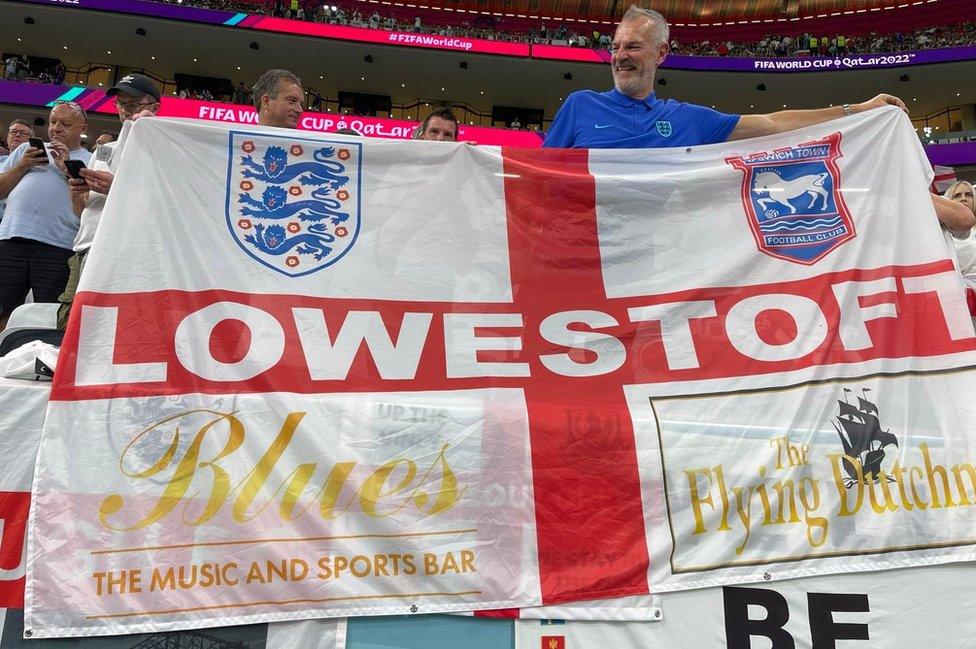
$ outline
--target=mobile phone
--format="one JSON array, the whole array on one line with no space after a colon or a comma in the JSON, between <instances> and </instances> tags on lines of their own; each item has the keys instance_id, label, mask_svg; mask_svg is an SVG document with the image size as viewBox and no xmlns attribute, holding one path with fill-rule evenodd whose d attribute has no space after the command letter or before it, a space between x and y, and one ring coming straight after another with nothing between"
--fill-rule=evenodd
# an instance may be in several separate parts
<instances>
[{"instance_id":1,"label":"mobile phone","mask_svg":"<svg viewBox=\"0 0 976 649\"><path fill-rule=\"evenodd\" d=\"M69 176L74 179L83 180L82 176L80 175L80 171L86 167L85 163L81 160L67 159L64 163Z\"/></svg>"},{"instance_id":2,"label":"mobile phone","mask_svg":"<svg viewBox=\"0 0 976 649\"><path fill-rule=\"evenodd\" d=\"M51 158L50 152L47 148L44 142L41 138L31 137L28 141L31 148L35 148L44 151L47 157L49 165L53 162Z\"/></svg>"}]
</instances>

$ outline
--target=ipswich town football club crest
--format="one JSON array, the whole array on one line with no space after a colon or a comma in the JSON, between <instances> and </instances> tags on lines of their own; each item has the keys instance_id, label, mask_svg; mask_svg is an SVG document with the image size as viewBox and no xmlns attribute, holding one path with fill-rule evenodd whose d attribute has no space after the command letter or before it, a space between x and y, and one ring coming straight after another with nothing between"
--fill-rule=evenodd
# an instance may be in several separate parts
<instances>
[{"instance_id":1,"label":"ipswich town football club crest","mask_svg":"<svg viewBox=\"0 0 976 649\"><path fill-rule=\"evenodd\" d=\"M725 162L743 173L741 196L748 221L760 251L771 256L799 264L812 265L856 235L854 224L842 195L840 173L835 161L843 155L840 150L841 134L835 133L825 138L796 146L752 154L746 157L728 157Z\"/></svg>"},{"instance_id":2,"label":"ipswich town football club crest","mask_svg":"<svg viewBox=\"0 0 976 649\"><path fill-rule=\"evenodd\" d=\"M355 243L360 227L360 173L361 147L360 143L303 139L231 131L226 208L227 224L234 239L249 256L264 265L290 277L299 277L321 270L339 261Z\"/></svg>"}]
</instances>

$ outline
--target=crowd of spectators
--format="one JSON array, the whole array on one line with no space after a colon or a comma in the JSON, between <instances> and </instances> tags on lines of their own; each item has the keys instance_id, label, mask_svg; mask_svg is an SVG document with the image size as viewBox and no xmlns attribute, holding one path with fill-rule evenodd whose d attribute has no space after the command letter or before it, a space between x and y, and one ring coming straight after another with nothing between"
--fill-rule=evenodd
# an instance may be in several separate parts
<instances>
[{"instance_id":1,"label":"crowd of spectators","mask_svg":"<svg viewBox=\"0 0 976 649\"><path fill-rule=\"evenodd\" d=\"M976 23L969 22L948 27L937 27L921 28L909 33L881 34L874 32L857 37L808 33L796 37L776 35L769 35L756 42L708 41L685 43L672 40L671 51L676 54L705 56L762 57L830 56L865 53L883 53L929 49L976 44Z\"/></svg>"},{"instance_id":2,"label":"crowd of spectators","mask_svg":"<svg viewBox=\"0 0 976 649\"><path fill-rule=\"evenodd\" d=\"M529 42L603 49L610 48L612 36L609 31L582 29L579 24L553 23L542 22L537 28L518 30L500 27L492 16L478 15L463 24L435 24L424 21L418 16L410 20L392 13L382 14L378 11L365 12L358 8L331 3L315 5L304 0L268 0L264 2L246 2L231 0L159 0L172 3L311 21L393 31L405 31L455 37L477 38L515 42ZM707 56L786 57L813 55L830 56L863 53L882 53L976 44L976 23L970 22L950 26L921 28L907 33L871 33L854 37L841 34L807 33L797 36L771 34L757 41L704 41L684 42L674 38L671 43L672 52L684 55Z\"/></svg>"},{"instance_id":3,"label":"crowd of spectators","mask_svg":"<svg viewBox=\"0 0 976 649\"><path fill-rule=\"evenodd\" d=\"M59 61L52 65L46 65L38 71L29 56L22 54L18 55L14 54L8 56L2 63L2 78L8 80L32 80L44 83L60 84L64 82L67 71L64 65Z\"/></svg>"}]
</instances>

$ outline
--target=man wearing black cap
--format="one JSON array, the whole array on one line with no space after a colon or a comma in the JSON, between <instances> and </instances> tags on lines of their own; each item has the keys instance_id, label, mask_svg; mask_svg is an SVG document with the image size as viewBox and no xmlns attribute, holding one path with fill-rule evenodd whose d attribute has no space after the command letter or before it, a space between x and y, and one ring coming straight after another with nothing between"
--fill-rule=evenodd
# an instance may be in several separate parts
<instances>
[{"instance_id":1,"label":"man wearing black cap","mask_svg":"<svg viewBox=\"0 0 976 649\"><path fill-rule=\"evenodd\" d=\"M83 180L73 179L69 181L73 211L82 220L73 246L74 254L69 260L70 275L65 290L59 298L61 305L58 316L58 325L62 330L66 326L71 306L85 261L98 225L105 202L115 176L115 165L114 154L117 142L110 142L98 145L92 157L90 168L80 170ZM148 77L140 74L128 74L106 92L107 96L114 97L121 123L156 114L160 107L160 91Z\"/></svg>"}]
</instances>

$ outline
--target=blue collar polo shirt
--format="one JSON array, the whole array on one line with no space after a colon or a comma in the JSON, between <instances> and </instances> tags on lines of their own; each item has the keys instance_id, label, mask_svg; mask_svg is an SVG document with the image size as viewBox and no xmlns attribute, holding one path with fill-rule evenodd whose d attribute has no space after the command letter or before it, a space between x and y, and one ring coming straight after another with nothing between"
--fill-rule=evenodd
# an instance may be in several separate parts
<instances>
[{"instance_id":1,"label":"blue collar polo shirt","mask_svg":"<svg viewBox=\"0 0 976 649\"><path fill-rule=\"evenodd\" d=\"M726 141L738 122L740 115L723 113L710 108L669 99L659 100L652 92L645 100L633 99L613 89L602 93L588 90L576 92L569 95L548 130L543 147L551 148L645 148L695 146Z\"/></svg>"}]
</instances>

